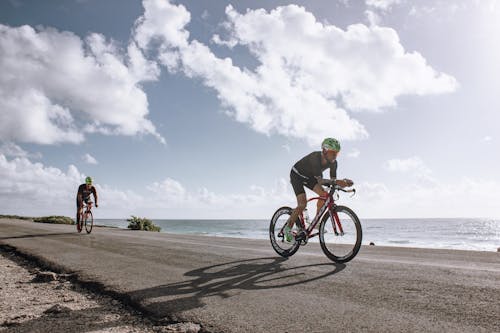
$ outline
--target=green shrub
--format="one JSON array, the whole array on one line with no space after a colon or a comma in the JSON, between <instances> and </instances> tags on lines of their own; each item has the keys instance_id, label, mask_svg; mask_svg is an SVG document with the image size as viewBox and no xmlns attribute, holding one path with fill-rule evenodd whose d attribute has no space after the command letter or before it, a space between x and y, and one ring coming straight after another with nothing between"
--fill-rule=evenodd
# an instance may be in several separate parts
<instances>
[{"instance_id":1,"label":"green shrub","mask_svg":"<svg viewBox=\"0 0 500 333\"><path fill-rule=\"evenodd\" d=\"M128 229L136 230L153 231L159 232L161 229L161 227L157 226L150 220L146 218L140 218L132 215L131 218L127 219L128 223L129 221Z\"/></svg>"},{"instance_id":2,"label":"green shrub","mask_svg":"<svg viewBox=\"0 0 500 333\"><path fill-rule=\"evenodd\" d=\"M74 220L68 217L64 216L48 216L44 217L37 217L32 220L35 222L43 223L62 224L75 224Z\"/></svg>"}]
</instances>

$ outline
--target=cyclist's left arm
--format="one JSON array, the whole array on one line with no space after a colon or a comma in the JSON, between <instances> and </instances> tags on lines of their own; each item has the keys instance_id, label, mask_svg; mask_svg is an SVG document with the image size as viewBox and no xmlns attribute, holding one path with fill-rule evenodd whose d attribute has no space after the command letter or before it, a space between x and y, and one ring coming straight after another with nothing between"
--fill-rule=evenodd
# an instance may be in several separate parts
<instances>
[{"instance_id":1,"label":"cyclist's left arm","mask_svg":"<svg viewBox=\"0 0 500 333\"><path fill-rule=\"evenodd\" d=\"M92 187L92 191L94 198L95 202L95 206L98 207L98 197L97 192L94 186Z\"/></svg>"},{"instance_id":2,"label":"cyclist's left arm","mask_svg":"<svg viewBox=\"0 0 500 333\"><path fill-rule=\"evenodd\" d=\"M349 187L353 185L354 184L352 180L346 178L344 179L336 179L337 177L336 170L337 172L337 161L336 161L333 163L335 164L330 167L330 179L334 181L335 183L336 184L342 187Z\"/></svg>"}]
</instances>

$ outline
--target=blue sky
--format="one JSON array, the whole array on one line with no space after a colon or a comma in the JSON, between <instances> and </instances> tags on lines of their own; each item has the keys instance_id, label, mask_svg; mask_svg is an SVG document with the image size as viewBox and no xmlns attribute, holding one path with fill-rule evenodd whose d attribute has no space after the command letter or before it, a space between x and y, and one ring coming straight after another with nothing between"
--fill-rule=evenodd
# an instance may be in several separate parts
<instances>
[{"instance_id":1,"label":"blue sky","mask_svg":"<svg viewBox=\"0 0 500 333\"><path fill-rule=\"evenodd\" d=\"M123 218L132 214L155 218L269 218L277 207L296 203L288 178L290 167L309 151L318 150L322 137L331 136L340 139L343 148L339 158L339 176L354 179L359 194L353 198L342 197L341 202L354 208L363 217L500 217L499 141L500 71L500 1L408 1L404 0L328 1L126 1L34 1L12 0L0 2L0 212L24 215L73 215L75 190L87 175L93 176L102 200L96 216Z\"/></svg>"}]
</instances>

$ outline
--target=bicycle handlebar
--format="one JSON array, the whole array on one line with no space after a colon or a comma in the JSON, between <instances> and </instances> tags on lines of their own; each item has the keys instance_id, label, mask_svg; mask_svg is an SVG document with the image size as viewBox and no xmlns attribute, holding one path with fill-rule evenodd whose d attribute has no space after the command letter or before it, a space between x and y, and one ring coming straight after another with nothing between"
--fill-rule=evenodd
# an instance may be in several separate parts
<instances>
[{"instance_id":1,"label":"bicycle handlebar","mask_svg":"<svg viewBox=\"0 0 500 333\"><path fill-rule=\"evenodd\" d=\"M335 190L343 191L344 192L349 193L353 193L353 196L356 192L356 188L346 189L340 186L335 183L335 180L327 179L321 179L321 185L329 187L331 187Z\"/></svg>"}]
</instances>

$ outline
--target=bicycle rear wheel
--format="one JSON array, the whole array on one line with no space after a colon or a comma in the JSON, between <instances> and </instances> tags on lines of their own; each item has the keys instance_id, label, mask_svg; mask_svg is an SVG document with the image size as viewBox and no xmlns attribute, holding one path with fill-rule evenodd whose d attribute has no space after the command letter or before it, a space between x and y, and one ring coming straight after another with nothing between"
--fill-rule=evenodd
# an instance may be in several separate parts
<instances>
[{"instance_id":1,"label":"bicycle rear wheel","mask_svg":"<svg viewBox=\"0 0 500 333\"><path fill-rule=\"evenodd\" d=\"M85 226L85 231L86 229L87 234L91 233L93 225L93 216L91 211L89 211L85 214L85 218L84 222Z\"/></svg>"},{"instance_id":2,"label":"bicycle rear wheel","mask_svg":"<svg viewBox=\"0 0 500 333\"><path fill-rule=\"evenodd\" d=\"M269 232L271 244L273 248L279 255L283 257L287 257L291 256L296 253L300 246L300 242L295 240L295 237L292 242L288 242L285 240L284 233L283 229L289 218L292 212L292 208L288 207L280 207L274 214L270 222ZM297 218L296 223L292 229L294 236L300 228L300 223Z\"/></svg>"},{"instance_id":3,"label":"bicycle rear wheel","mask_svg":"<svg viewBox=\"0 0 500 333\"><path fill-rule=\"evenodd\" d=\"M320 244L323 251L326 256L333 261L339 263L344 263L353 259L357 254L360 248L362 239L362 228L359 219L353 211L347 207L343 206L336 206L333 211L334 215L332 218L328 211L322 218L319 232Z\"/></svg>"}]
</instances>

